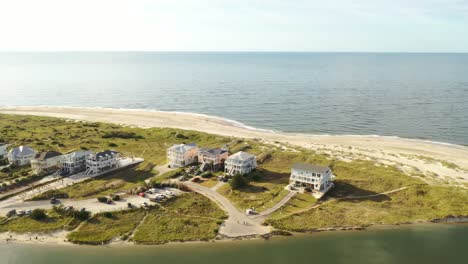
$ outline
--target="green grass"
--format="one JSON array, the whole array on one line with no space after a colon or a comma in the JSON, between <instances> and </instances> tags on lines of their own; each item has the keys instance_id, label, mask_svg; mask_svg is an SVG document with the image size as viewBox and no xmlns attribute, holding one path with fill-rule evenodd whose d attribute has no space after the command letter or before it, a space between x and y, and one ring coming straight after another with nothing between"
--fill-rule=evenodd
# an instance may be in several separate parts
<instances>
[{"instance_id":1,"label":"green grass","mask_svg":"<svg viewBox=\"0 0 468 264\"><path fill-rule=\"evenodd\" d=\"M150 212L142 225L138 229L133 238L136 243L147 244L160 244L169 242L180 241L208 240L215 238L219 224L219 221L211 219L192 217L188 217L165 212L153 210L155 211Z\"/></svg>"},{"instance_id":2,"label":"green grass","mask_svg":"<svg viewBox=\"0 0 468 264\"><path fill-rule=\"evenodd\" d=\"M70 242L84 244L100 244L109 242L112 239L116 237L121 237L126 238L131 232L138 225L145 215L145 211L141 209L125 211L111 213L112 217L106 217L105 214L97 214L81 225L77 231L69 233L67 237Z\"/></svg>"},{"instance_id":3,"label":"green grass","mask_svg":"<svg viewBox=\"0 0 468 264\"><path fill-rule=\"evenodd\" d=\"M367 199L341 200L334 200L326 202L317 208L306 211L302 213L296 214L279 219L270 219L267 222L277 228L286 230L299 231L312 230L317 228L349 226L364 226L376 224L396 224L422 220L429 220L437 218L442 218L451 215L468 215L468 191L464 189L458 188L445 187L422 185L418 185L396 193Z\"/></svg>"},{"instance_id":4,"label":"green grass","mask_svg":"<svg viewBox=\"0 0 468 264\"><path fill-rule=\"evenodd\" d=\"M307 194L297 193L289 202L278 210L272 213L269 217L269 219L279 219L290 215L295 213L309 209L317 203L317 199L313 196L311 194Z\"/></svg>"},{"instance_id":5,"label":"green grass","mask_svg":"<svg viewBox=\"0 0 468 264\"><path fill-rule=\"evenodd\" d=\"M76 226L76 221L71 217L64 217L56 215L52 215L42 220L35 220L29 217L20 217L8 220L2 224L0 224L0 232L7 232L7 231L19 233L26 233L30 232L41 233L45 233L59 230L64 229L68 229Z\"/></svg>"},{"instance_id":6,"label":"green grass","mask_svg":"<svg viewBox=\"0 0 468 264\"><path fill-rule=\"evenodd\" d=\"M227 215L213 202L207 198L199 194L193 193L187 193L163 203L163 208L157 208L150 210L145 220L135 233L133 239L136 243L149 244L160 244L169 242L180 241L208 240L215 238L220 224Z\"/></svg>"}]
</instances>

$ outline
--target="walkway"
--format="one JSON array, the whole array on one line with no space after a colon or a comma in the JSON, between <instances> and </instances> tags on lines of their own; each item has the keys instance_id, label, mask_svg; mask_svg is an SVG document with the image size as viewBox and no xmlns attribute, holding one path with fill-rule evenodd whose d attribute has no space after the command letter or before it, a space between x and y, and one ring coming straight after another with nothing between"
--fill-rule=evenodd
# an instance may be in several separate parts
<instances>
[{"instance_id":1,"label":"walkway","mask_svg":"<svg viewBox=\"0 0 468 264\"><path fill-rule=\"evenodd\" d=\"M287 203L292 198L298 193L294 191L290 191L284 198L275 205L272 207L256 215L252 215L251 218L256 219L262 218L263 219L265 218L272 213L279 209Z\"/></svg>"},{"instance_id":2,"label":"walkway","mask_svg":"<svg viewBox=\"0 0 468 264\"><path fill-rule=\"evenodd\" d=\"M261 225L260 223L251 219L245 214L239 211L228 199L217 192L211 189L195 183L189 182L184 182L184 184L189 187L194 191L203 195L209 198L217 203L226 211L228 215L228 219L223 223L219 232L221 234L230 237L238 237L254 235L259 235L266 234L270 232L270 227Z\"/></svg>"}]
</instances>

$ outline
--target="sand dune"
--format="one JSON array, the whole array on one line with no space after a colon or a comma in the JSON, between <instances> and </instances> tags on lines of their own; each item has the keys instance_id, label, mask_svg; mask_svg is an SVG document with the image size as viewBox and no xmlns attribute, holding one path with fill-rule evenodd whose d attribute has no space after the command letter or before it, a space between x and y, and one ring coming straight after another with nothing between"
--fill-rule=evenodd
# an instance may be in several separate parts
<instances>
[{"instance_id":1,"label":"sand dune","mask_svg":"<svg viewBox=\"0 0 468 264\"><path fill-rule=\"evenodd\" d=\"M468 180L468 148L463 146L394 137L335 135L316 135L279 133L250 129L224 119L210 116L186 113L167 112L140 110L129 110L98 108L70 107L0 107L0 113L57 117L77 120L96 121L144 127L167 127L194 130L227 136L247 138L258 138L271 143L275 142L314 149L321 152L330 154L338 158L347 159L363 158L375 160L382 163L396 165L408 171L418 171L423 173L440 183L449 181L453 185L467 186ZM449 162L457 166L449 166L439 161Z\"/></svg>"}]
</instances>

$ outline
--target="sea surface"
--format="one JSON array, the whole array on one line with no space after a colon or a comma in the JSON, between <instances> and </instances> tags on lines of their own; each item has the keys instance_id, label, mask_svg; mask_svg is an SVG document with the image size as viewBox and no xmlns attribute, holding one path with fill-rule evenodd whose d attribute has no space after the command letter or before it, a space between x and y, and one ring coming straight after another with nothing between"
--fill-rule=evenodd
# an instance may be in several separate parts
<instances>
[{"instance_id":1,"label":"sea surface","mask_svg":"<svg viewBox=\"0 0 468 264\"><path fill-rule=\"evenodd\" d=\"M51 53L0 53L0 106L25 105L82 106L192 112L218 116L237 121L247 126L275 131L320 134L387 135L468 145L468 54L357 53L242 53L234 52L214 53L103 52Z\"/></svg>"},{"instance_id":2,"label":"sea surface","mask_svg":"<svg viewBox=\"0 0 468 264\"><path fill-rule=\"evenodd\" d=\"M153 263L188 264L261 264L265 263L272 264L308 264L312 263L343 264L422 264L465 263L468 258L467 244L468 230L468 225L441 225L411 226L387 230L377 230L319 233L298 237L275 239L271 241L246 241L211 243L186 243L158 246L118 246L114 247L100 246L58 246L15 244L0 245L0 264L23 264L27 263L42 264L128 264L132 263L145 264Z\"/></svg>"}]
</instances>

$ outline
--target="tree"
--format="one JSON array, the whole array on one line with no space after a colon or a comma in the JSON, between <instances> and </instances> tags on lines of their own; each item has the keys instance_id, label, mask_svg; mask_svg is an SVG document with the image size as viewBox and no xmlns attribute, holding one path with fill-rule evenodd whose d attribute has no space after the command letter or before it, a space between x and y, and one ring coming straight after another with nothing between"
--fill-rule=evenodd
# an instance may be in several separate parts
<instances>
[{"instance_id":1,"label":"tree","mask_svg":"<svg viewBox=\"0 0 468 264\"><path fill-rule=\"evenodd\" d=\"M232 178L229 182L232 189L237 190L235 189L239 189L247 185L247 181L242 175L238 174L237 174L232 177Z\"/></svg>"},{"instance_id":2,"label":"tree","mask_svg":"<svg viewBox=\"0 0 468 264\"><path fill-rule=\"evenodd\" d=\"M31 218L35 219L36 220L41 220L46 218L47 217L46 213L44 209L34 209L31 214Z\"/></svg>"}]
</instances>

